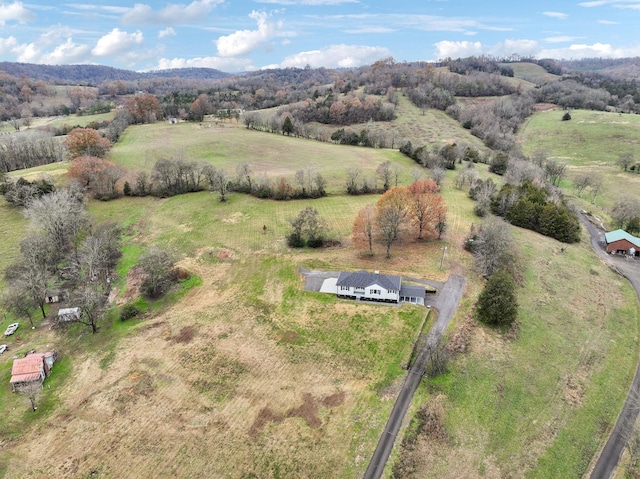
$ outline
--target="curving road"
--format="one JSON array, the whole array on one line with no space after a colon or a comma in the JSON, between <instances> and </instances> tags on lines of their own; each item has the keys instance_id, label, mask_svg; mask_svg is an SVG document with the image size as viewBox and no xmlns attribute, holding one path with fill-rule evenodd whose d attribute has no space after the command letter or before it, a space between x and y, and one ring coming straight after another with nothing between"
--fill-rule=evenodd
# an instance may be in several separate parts
<instances>
[{"instance_id":1,"label":"curving road","mask_svg":"<svg viewBox=\"0 0 640 479\"><path fill-rule=\"evenodd\" d=\"M439 312L438 317L428 336L423 348L419 353L413 365L410 369L401 389L368 467L364 475L364 479L379 479L382 474L393 447L404 418L428 364L431 350L436 344L452 318L462 297L466 280L462 276L451 275L432 304Z\"/></svg>"},{"instance_id":2,"label":"curving road","mask_svg":"<svg viewBox=\"0 0 640 479\"><path fill-rule=\"evenodd\" d=\"M635 424L640 410L638 401L640 397L640 363L639 361L634 378L621 412L611 433L595 464L590 476L591 479L609 479L615 471L629 435ZM603 249L604 239L604 232L590 221L585 215L581 215L581 220L590 234L591 244L596 253L617 273L627 278L635 289L637 295L640 301L640 261L629 261L623 258L610 255Z\"/></svg>"}]
</instances>

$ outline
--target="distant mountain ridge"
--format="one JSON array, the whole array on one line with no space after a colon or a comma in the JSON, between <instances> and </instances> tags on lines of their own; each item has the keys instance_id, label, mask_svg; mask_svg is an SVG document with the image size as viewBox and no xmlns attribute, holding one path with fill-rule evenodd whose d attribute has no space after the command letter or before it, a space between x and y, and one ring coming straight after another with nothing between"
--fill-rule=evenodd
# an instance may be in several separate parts
<instances>
[{"instance_id":1,"label":"distant mountain ridge","mask_svg":"<svg viewBox=\"0 0 640 479\"><path fill-rule=\"evenodd\" d=\"M232 75L215 69L207 68L185 68L144 72L138 72L99 65L80 64L76 65L49 65L9 62L0 62L0 70L14 77L25 76L33 80L43 80L49 83L76 84L98 84L104 81L112 81L119 80L130 81L155 78L175 78L203 80L213 80L225 78Z\"/></svg>"}]
</instances>

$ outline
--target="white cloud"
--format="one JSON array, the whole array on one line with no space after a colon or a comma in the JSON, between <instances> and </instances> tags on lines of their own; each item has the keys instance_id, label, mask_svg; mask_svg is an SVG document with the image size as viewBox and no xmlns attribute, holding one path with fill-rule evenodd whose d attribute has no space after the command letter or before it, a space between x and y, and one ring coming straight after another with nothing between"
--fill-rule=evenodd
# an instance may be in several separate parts
<instances>
[{"instance_id":1,"label":"white cloud","mask_svg":"<svg viewBox=\"0 0 640 479\"><path fill-rule=\"evenodd\" d=\"M289 6L298 5L314 6L333 5L338 5L348 3L359 3L359 0L254 0L259 3L276 4Z\"/></svg>"},{"instance_id":2,"label":"white cloud","mask_svg":"<svg viewBox=\"0 0 640 479\"><path fill-rule=\"evenodd\" d=\"M536 55L540 58L574 59L600 57L607 58L623 58L640 56L640 45L624 48L614 48L611 44L595 43L590 45L584 44L574 44L565 48L542 50Z\"/></svg>"},{"instance_id":3,"label":"white cloud","mask_svg":"<svg viewBox=\"0 0 640 479\"><path fill-rule=\"evenodd\" d=\"M448 58L460 58L482 54L483 48L481 42L457 41L445 41L436 42L435 46L437 50L437 56L439 59Z\"/></svg>"},{"instance_id":4,"label":"white cloud","mask_svg":"<svg viewBox=\"0 0 640 479\"><path fill-rule=\"evenodd\" d=\"M577 5L588 8L597 7L606 5L610 5L615 8L626 9L640 9L640 1L636 0L593 0L595 1L582 2Z\"/></svg>"},{"instance_id":5,"label":"white cloud","mask_svg":"<svg viewBox=\"0 0 640 479\"><path fill-rule=\"evenodd\" d=\"M16 21L20 23L23 23L34 20L36 17L34 13L25 8L22 2L14 2L11 4L0 4L0 26L5 25L6 22L11 21Z\"/></svg>"},{"instance_id":6,"label":"white cloud","mask_svg":"<svg viewBox=\"0 0 640 479\"><path fill-rule=\"evenodd\" d=\"M249 17L257 22L257 30L243 30L237 31L229 35L219 37L215 42L219 55L225 57L234 57L243 55L250 52L262 44L274 37L279 35L282 24L281 22L274 23L268 21L269 15L263 12L252 11Z\"/></svg>"},{"instance_id":7,"label":"white cloud","mask_svg":"<svg viewBox=\"0 0 640 479\"><path fill-rule=\"evenodd\" d=\"M392 56L390 51L387 47L351 45L333 45L324 49L302 52L286 57L278 66L283 68L292 67L302 68L308 65L314 68L322 67L331 68L342 68L353 67L370 64L382 58Z\"/></svg>"},{"instance_id":8,"label":"white cloud","mask_svg":"<svg viewBox=\"0 0 640 479\"><path fill-rule=\"evenodd\" d=\"M543 39L544 42L551 43L562 43L571 42L576 40L576 37L572 36L568 36L558 35L560 36L547 37Z\"/></svg>"},{"instance_id":9,"label":"white cloud","mask_svg":"<svg viewBox=\"0 0 640 479\"><path fill-rule=\"evenodd\" d=\"M534 40L522 39L507 39L490 48L490 54L497 56L508 56L514 54L523 55L521 56L535 55L540 49L538 42Z\"/></svg>"},{"instance_id":10,"label":"white cloud","mask_svg":"<svg viewBox=\"0 0 640 479\"><path fill-rule=\"evenodd\" d=\"M17 48L19 47L19 43L15 37L12 36L7 38L0 38L0 55L6 55L10 53L15 53Z\"/></svg>"},{"instance_id":11,"label":"white cloud","mask_svg":"<svg viewBox=\"0 0 640 479\"><path fill-rule=\"evenodd\" d=\"M143 41L143 36L141 32L137 31L134 33L128 33L124 31L120 31L118 28L114 28L113 30L99 39L96 45L92 50L92 54L100 57L113 55L125 51L135 45L140 45Z\"/></svg>"},{"instance_id":12,"label":"white cloud","mask_svg":"<svg viewBox=\"0 0 640 479\"><path fill-rule=\"evenodd\" d=\"M40 62L48 64L69 64L80 63L87 60L90 56L91 50L90 46L74 43L71 38L67 38L64 44L58 45L52 52L41 54Z\"/></svg>"},{"instance_id":13,"label":"white cloud","mask_svg":"<svg viewBox=\"0 0 640 479\"><path fill-rule=\"evenodd\" d=\"M188 5L178 4L170 4L159 10L154 10L151 5L143 4L135 4L133 8L129 9L122 17L123 24L179 24L199 22L205 21L210 11L218 4L222 3L224 0L196 0Z\"/></svg>"},{"instance_id":14,"label":"white cloud","mask_svg":"<svg viewBox=\"0 0 640 479\"><path fill-rule=\"evenodd\" d=\"M61 64L80 63L90 60L91 49L88 45L75 44L71 37L71 29L64 27L52 27L50 30L43 34L34 42L20 44L15 37L0 38L0 55L15 55L16 61L28 63Z\"/></svg>"},{"instance_id":15,"label":"white cloud","mask_svg":"<svg viewBox=\"0 0 640 479\"><path fill-rule=\"evenodd\" d=\"M370 33L379 34L392 33L396 31L392 28L381 26L365 26L359 28L353 29L349 29L345 30L346 33L355 34L372 34Z\"/></svg>"},{"instance_id":16,"label":"white cloud","mask_svg":"<svg viewBox=\"0 0 640 479\"><path fill-rule=\"evenodd\" d=\"M163 38L172 36L176 36L176 32L175 31L172 27L169 27L159 31L158 36L158 38Z\"/></svg>"},{"instance_id":17,"label":"white cloud","mask_svg":"<svg viewBox=\"0 0 640 479\"><path fill-rule=\"evenodd\" d=\"M568 15L564 13L551 11L546 11L542 14L548 17L563 20L569 17L568 16Z\"/></svg>"},{"instance_id":18,"label":"white cloud","mask_svg":"<svg viewBox=\"0 0 640 479\"><path fill-rule=\"evenodd\" d=\"M607 20L598 20L599 25L600 24L607 25L618 25L619 23L619 22Z\"/></svg>"},{"instance_id":19,"label":"white cloud","mask_svg":"<svg viewBox=\"0 0 640 479\"><path fill-rule=\"evenodd\" d=\"M180 68L212 68L224 71L238 72L255 70L256 69L252 64L251 60L247 59L212 57L200 57L191 59L177 58L170 59L164 58L160 59L156 68L160 70Z\"/></svg>"}]
</instances>

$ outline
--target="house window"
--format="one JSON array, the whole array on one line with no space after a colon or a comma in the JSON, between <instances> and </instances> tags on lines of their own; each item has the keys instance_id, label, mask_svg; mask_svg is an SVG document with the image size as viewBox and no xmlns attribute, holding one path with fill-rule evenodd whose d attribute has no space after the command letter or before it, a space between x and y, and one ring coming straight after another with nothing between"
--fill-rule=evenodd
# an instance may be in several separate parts
<instances>
[{"instance_id":1,"label":"house window","mask_svg":"<svg viewBox=\"0 0 640 479\"><path fill-rule=\"evenodd\" d=\"M347 286L341 286L340 289L342 291L349 291L350 288Z\"/></svg>"},{"instance_id":2,"label":"house window","mask_svg":"<svg viewBox=\"0 0 640 479\"><path fill-rule=\"evenodd\" d=\"M371 289L370 292L370 294L380 295L381 293L382 292L378 289Z\"/></svg>"}]
</instances>

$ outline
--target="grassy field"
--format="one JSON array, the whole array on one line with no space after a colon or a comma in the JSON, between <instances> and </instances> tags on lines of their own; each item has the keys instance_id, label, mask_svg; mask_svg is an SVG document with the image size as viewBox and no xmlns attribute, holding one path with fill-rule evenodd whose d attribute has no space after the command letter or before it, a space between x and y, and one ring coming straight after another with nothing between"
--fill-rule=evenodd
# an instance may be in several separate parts
<instances>
[{"instance_id":1,"label":"grassy field","mask_svg":"<svg viewBox=\"0 0 640 479\"><path fill-rule=\"evenodd\" d=\"M142 125L128 128L117 146L109 155L112 161L131 170L151 170L159 158L183 158L188 160L209 162L235 175L236 166L243 162L249 163L255 176L274 178L287 177L293 182L295 171L311 167L323 174L328 184L328 192L344 191L347 167L358 167L366 175L373 175L378 165L384 161L391 160L404 166L407 171L413 162L396 151L344 146L260 132L228 124L204 123L202 127L197 123L182 123L176 124L158 123L151 125ZM407 182L409 178L407 174L403 181Z\"/></svg>"},{"instance_id":2,"label":"grassy field","mask_svg":"<svg viewBox=\"0 0 640 479\"><path fill-rule=\"evenodd\" d=\"M575 199L585 208L606 216L615 202L623 196L640 199L640 175L622 171L616 164L618 157L623 153L635 151L640 140L640 117L636 115L621 115L616 113L579 110L571 111L572 121L560 121L563 112L557 110L537 113L527 120L520 133L524 152L530 154L536 151L544 151L551 157L567 164L567 180L563 184L568 194L575 194L570 180L579 172L590 172L602 179L603 183L602 191L595 205L589 203L590 199L588 191L581 200Z\"/></svg>"},{"instance_id":3,"label":"grassy field","mask_svg":"<svg viewBox=\"0 0 640 479\"><path fill-rule=\"evenodd\" d=\"M430 395L426 402L433 409L441 408L443 426L447 433L444 439L427 433L420 436L416 447L404 457L406 462L416 462L418 473L407 477L425 477L421 471L429 471L428 477L502 477L561 478L582 476L616 417L634 373L638 355L638 322L640 315L634 292L624 280L614 274L594 257L586 241L562 252L557 242L520 230L517 235L526 269L523 285L519 292L520 326L516 340L497 332L471 323L466 331L467 352L458 358L447 376L430 381L424 386ZM593 291L606 291L606 299Z\"/></svg>"},{"instance_id":4,"label":"grassy field","mask_svg":"<svg viewBox=\"0 0 640 479\"><path fill-rule=\"evenodd\" d=\"M542 85L559 80L560 76L548 73L543 67L532 63L520 62L518 63L507 63L502 65L512 68L514 72L514 77L524 80L532 85Z\"/></svg>"},{"instance_id":5,"label":"grassy field","mask_svg":"<svg viewBox=\"0 0 640 479\"><path fill-rule=\"evenodd\" d=\"M377 269L389 273L443 280L452 272L468 276L463 302L446 336L465 351L452 361L450 373L422 385L411 411L426 405L436 412L443 436L419 431L412 450L395 450L393 462L414 462L417 477L575 477L583 474L618 411L637 362L639 309L629 286L596 259L586 240L563 251L559 243L524 230L514 230L524 268L520 291L520 328L514 336L476 325L469 317L483 283L472 271L472 261L461 245L472 224L479 224L466 193L453 187L455 172L448 172L442 191L449 209L448 230L443 242L419 243L409 240L394 246L390 260L378 249L373 259L352 249L349 238L353 217L363 205L376 202L377 196L348 197L335 194L315 201L274 202L231 193L228 203L220 203L214 193L204 192L163 199L136 197L88 204L95 222L114 221L125 226L125 248L118 270L124 277L145 247L154 243L174 250L182 266L198 278L182 298L156 304L139 320L120 323L112 312L99 335L25 330L20 349L56 346L68 358L43 396L43 410L31 416L22 397L8 393L9 355L0 356L0 439L13 438L0 452L0 477L23 478L127 477L314 478L357 478L364 472L403 376L402 368L426 311L416 308L359 305L303 290L299 267L336 270ZM414 163L394 152L344 147L223 126L210 128L192 124L160 124L130 128L111 154L113 160L132 169L149 169L159 155L201 159L233 171L239 161L249 161L257 172L287 176L309 164L317 165L337 191L348 164L372 171L384 158L399 162L407 172ZM289 250L283 242L288 220L306 206L316 207L342 245L322 250ZM0 205L1 224L16 224L0 247L4 257L15 257L24 222L19 212ZM537 116L524 128L525 149L535 149L529 129ZM122 296L131 284L122 280L116 284ZM434 131L447 132L448 124L433 125ZM485 164L477 166L482 176L488 175ZM446 244L443 268L439 264Z\"/></svg>"},{"instance_id":6,"label":"grassy field","mask_svg":"<svg viewBox=\"0 0 640 479\"><path fill-rule=\"evenodd\" d=\"M113 119L114 115L114 112L105 113L92 115L71 115L59 117L37 119L34 123L32 127L40 127L44 126L61 127L65 125L83 127L92 122L104 122L102 121Z\"/></svg>"}]
</instances>

